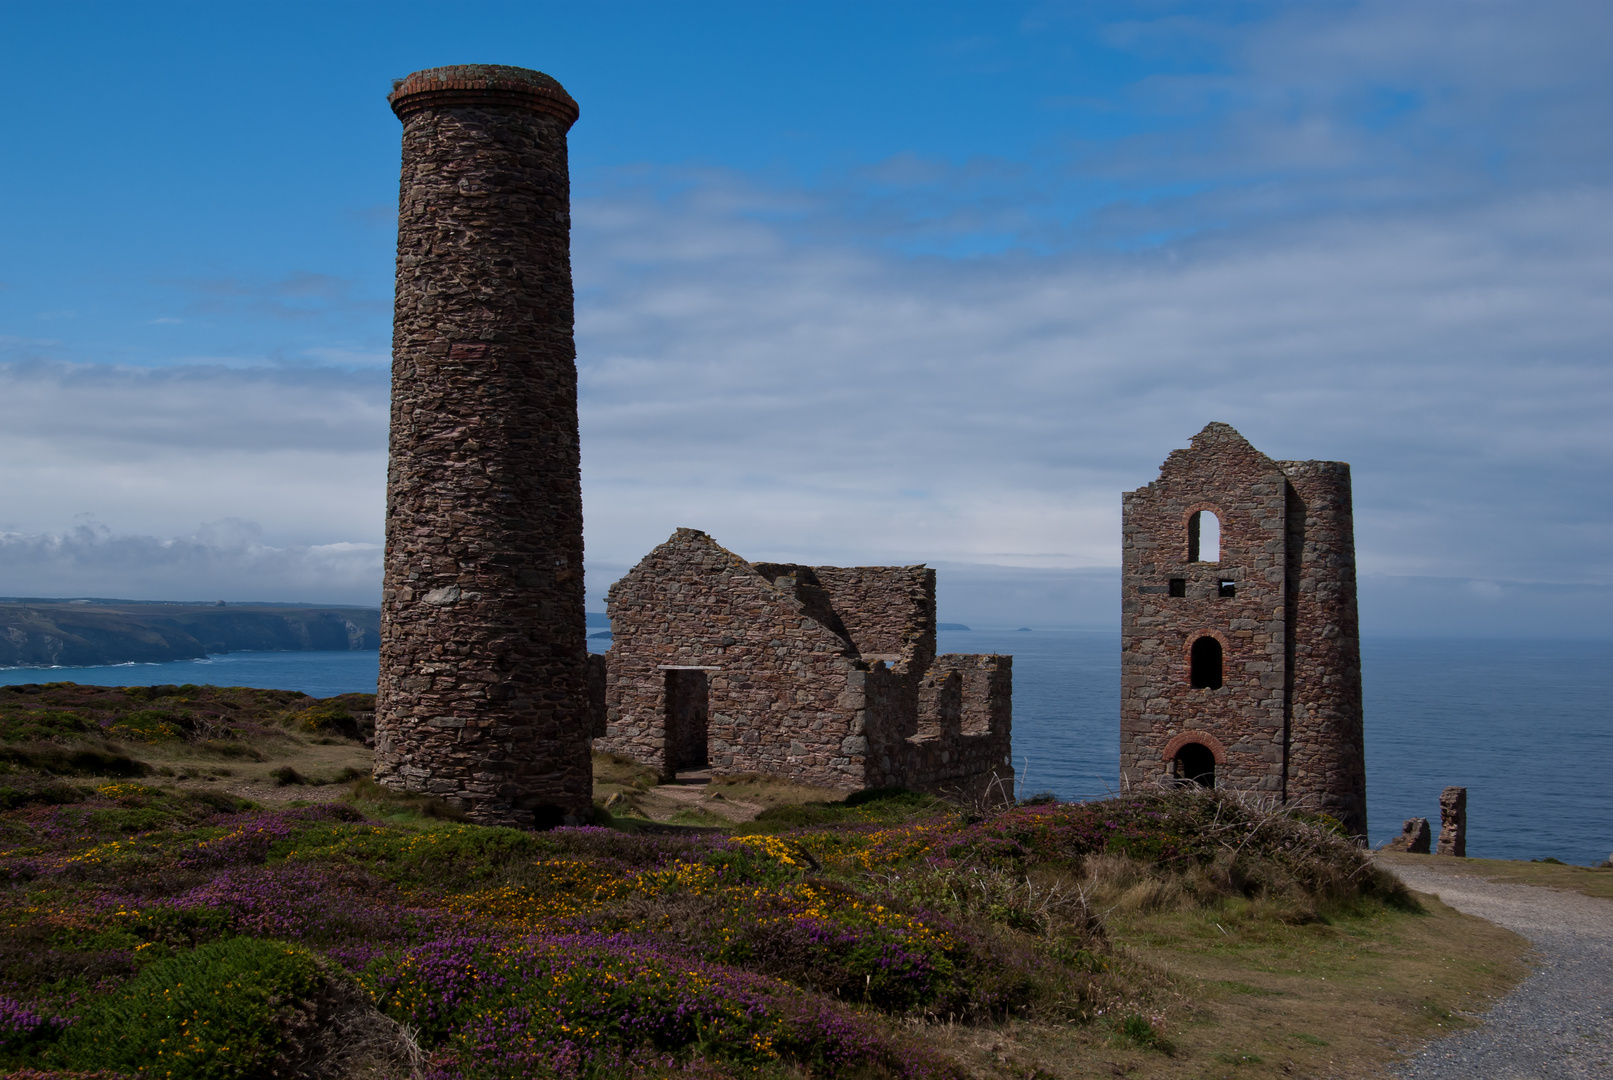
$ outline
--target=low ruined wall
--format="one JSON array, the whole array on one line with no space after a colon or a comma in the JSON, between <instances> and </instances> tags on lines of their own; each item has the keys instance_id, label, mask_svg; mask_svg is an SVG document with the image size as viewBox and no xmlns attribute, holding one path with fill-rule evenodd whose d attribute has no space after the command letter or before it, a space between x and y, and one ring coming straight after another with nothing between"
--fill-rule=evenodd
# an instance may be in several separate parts
<instances>
[{"instance_id":1,"label":"low ruined wall","mask_svg":"<svg viewBox=\"0 0 1613 1080\"><path fill-rule=\"evenodd\" d=\"M921 676L912 676L900 666L887 670L879 663L868 672L869 768L869 786L895 786L974 799L996 786L1003 797L1012 796L1011 731L1012 657L950 654L939 657Z\"/></svg>"}]
</instances>

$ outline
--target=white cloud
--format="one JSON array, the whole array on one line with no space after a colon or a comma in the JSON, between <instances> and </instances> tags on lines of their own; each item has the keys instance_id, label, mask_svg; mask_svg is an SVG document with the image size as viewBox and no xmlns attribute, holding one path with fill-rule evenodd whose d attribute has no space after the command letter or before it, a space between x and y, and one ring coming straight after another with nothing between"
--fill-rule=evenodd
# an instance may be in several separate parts
<instances>
[{"instance_id":1,"label":"white cloud","mask_svg":"<svg viewBox=\"0 0 1613 1080\"><path fill-rule=\"evenodd\" d=\"M197 368L142 369L41 363L0 366L0 400L5 401L6 421L0 428L0 529L32 535L53 535L80 513L91 513L123 534L171 536L178 522L230 518L262 522L272 544L310 545L336 541L379 542L382 527L387 411L385 373L358 371Z\"/></svg>"},{"instance_id":2,"label":"white cloud","mask_svg":"<svg viewBox=\"0 0 1613 1080\"><path fill-rule=\"evenodd\" d=\"M590 552L628 563L679 525L702 527L751 556L1104 566L1118 561L1118 492L1151 481L1162 458L1211 419L1228 420L1273 457L1336 458L1354 463L1360 548L1366 570L1554 580L1602 571L1599 553L1613 537L1607 488L1613 436L1603 421L1613 400L1613 311L1603 302L1613 285L1613 188L1519 195L1451 209L1328 215L1136 253L931 260L798 240L731 207L755 206L758 193L671 203L650 193L579 205L576 265L589 302L578 310ZM624 249L660 251L659 261L625 267Z\"/></svg>"},{"instance_id":3,"label":"white cloud","mask_svg":"<svg viewBox=\"0 0 1613 1080\"><path fill-rule=\"evenodd\" d=\"M573 221L591 593L682 524L702 528L748 558L943 564L947 602L996 613L1006 597L1049 625L1088 625L1055 613L1102 609L1118 554L1119 492L1149 482L1164 457L1211 419L1231 422L1271 456L1352 461L1366 625L1436 630L1519 610L1547 629L1556 610L1592 626L1583 598L1612 586L1604 557L1613 539L1613 304L1613 68L1605 63L1613 16L1601 3L1310 4L1225 26L1172 17L1113 28L1134 52L1201 50L1212 62L1173 65L1102 102L1074 101L1040 150L1023 161L893 155L800 187L717 169L647 165L577 180ZM148 596L178 580L174 550L272 586L378 572L386 420L385 355L362 329L385 312L374 283L314 272L179 280L186 320L294 325L303 336L287 352L331 367L304 370L191 363L156 371L38 362L0 367L0 526L20 536L0 553L48 580L71 581L67 568L120 565ZM259 521L261 537L169 539L189 521ZM1125 137L1096 137L1081 124L1096 106L1130 119ZM15 355L62 357L57 342L0 338ZM63 524L87 511L115 529L83 540ZM1022 621L953 610L952 620Z\"/></svg>"},{"instance_id":4,"label":"white cloud","mask_svg":"<svg viewBox=\"0 0 1613 1080\"><path fill-rule=\"evenodd\" d=\"M174 537L118 534L94 521L84 521L62 534L0 533L0 595L42 597L81 596L126 599L269 601L378 604L381 546L355 543L277 547L261 542L262 528L252 522L225 520L203 524L190 535Z\"/></svg>"}]
</instances>

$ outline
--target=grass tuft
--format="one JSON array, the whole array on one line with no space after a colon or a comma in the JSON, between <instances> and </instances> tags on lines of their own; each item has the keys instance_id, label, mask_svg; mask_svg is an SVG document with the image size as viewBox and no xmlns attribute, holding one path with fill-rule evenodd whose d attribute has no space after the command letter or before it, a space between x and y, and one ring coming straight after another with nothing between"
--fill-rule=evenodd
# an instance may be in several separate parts
<instances>
[{"instance_id":1,"label":"grass tuft","mask_svg":"<svg viewBox=\"0 0 1613 1080\"><path fill-rule=\"evenodd\" d=\"M1175 1052L1175 1045L1162 1034L1153 1021L1142 1015L1133 1013L1124 1016L1114 1023L1111 1041L1118 1045L1127 1045L1147 1050L1153 1050L1171 1057Z\"/></svg>"},{"instance_id":2,"label":"grass tuft","mask_svg":"<svg viewBox=\"0 0 1613 1080\"><path fill-rule=\"evenodd\" d=\"M369 812L394 820L421 819L431 821L468 822L469 818L463 811L439 797L420 792L398 791L376 783L371 776L360 775L346 779L349 790L346 800Z\"/></svg>"}]
</instances>

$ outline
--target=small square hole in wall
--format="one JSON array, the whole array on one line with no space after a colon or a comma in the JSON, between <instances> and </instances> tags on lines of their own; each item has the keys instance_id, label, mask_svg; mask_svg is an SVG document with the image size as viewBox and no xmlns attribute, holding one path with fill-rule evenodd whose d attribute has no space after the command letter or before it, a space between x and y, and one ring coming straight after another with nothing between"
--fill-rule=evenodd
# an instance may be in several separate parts
<instances>
[{"instance_id":1,"label":"small square hole in wall","mask_svg":"<svg viewBox=\"0 0 1613 1080\"><path fill-rule=\"evenodd\" d=\"M1185 597L1186 593L1186 583L1185 579L1177 578L1169 579L1169 596L1174 597Z\"/></svg>"},{"instance_id":2,"label":"small square hole in wall","mask_svg":"<svg viewBox=\"0 0 1613 1080\"><path fill-rule=\"evenodd\" d=\"M1236 594L1236 587L1235 582L1223 580L1219 582L1218 596L1222 598L1233 598Z\"/></svg>"}]
</instances>

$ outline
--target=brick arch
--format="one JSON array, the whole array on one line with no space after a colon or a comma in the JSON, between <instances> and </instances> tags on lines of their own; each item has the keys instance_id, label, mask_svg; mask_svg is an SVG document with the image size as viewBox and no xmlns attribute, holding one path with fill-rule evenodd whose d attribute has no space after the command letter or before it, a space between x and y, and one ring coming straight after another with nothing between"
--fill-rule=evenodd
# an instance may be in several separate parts
<instances>
[{"instance_id":1,"label":"brick arch","mask_svg":"<svg viewBox=\"0 0 1613 1080\"><path fill-rule=\"evenodd\" d=\"M1218 766L1226 765L1226 748L1214 735L1204 731L1195 729L1187 729L1174 736L1166 745L1161 759L1168 764L1186 744L1197 743L1203 745L1211 751Z\"/></svg>"}]
</instances>

